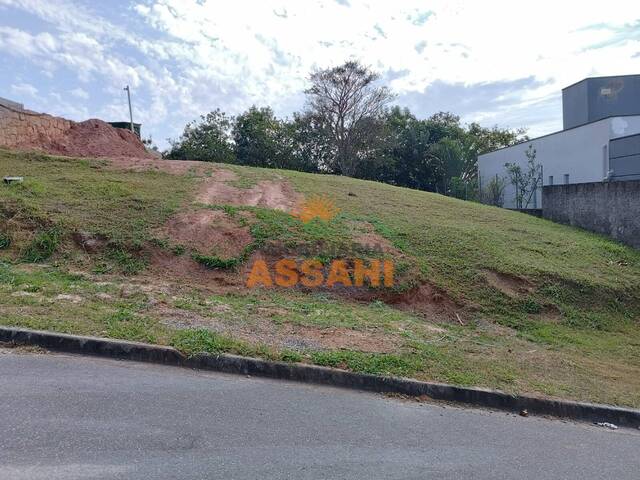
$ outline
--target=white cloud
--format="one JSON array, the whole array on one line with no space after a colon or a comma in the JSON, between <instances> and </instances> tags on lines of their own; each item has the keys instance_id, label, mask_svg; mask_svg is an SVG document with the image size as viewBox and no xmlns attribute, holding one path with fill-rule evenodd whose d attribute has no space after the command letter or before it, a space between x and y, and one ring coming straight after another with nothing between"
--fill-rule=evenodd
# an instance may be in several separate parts
<instances>
[{"instance_id":1,"label":"white cloud","mask_svg":"<svg viewBox=\"0 0 640 480\"><path fill-rule=\"evenodd\" d=\"M431 1L370 2L352 1L349 8L335 1L311 3L294 0L271 2L238 1L226 3L177 0L163 0L139 5L135 8L152 25L189 45L188 54L197 69L190 76L204 75L223 83L235 81L248 101L276 102L304 88L306 75L313 68L335 65L347 58L358 58L380 70L407 73L392 81L392 87L399 93L422 91L436 80L471 84L519 79L533 75L540 80L553 79L533 91L522 92L523 100L533 100L556 93L564 86L589 75L631 73L640 67L640 61L632 58L640 47L639 39L622 42L611 48L589 49L585 47L605 40L612 32L587 26L605 23L612 26L623 26L640 19L640 10L635 2L622 2L614 9L604 9L594 2L584 2L578 9L571 2L541 1L525 12L519 2Z\"/></svg>"},{"instance_id":2,"label":"white cloud","mask_svg":"<svg viewBox=\"0 0 640 480\"><path fill-rule=\"evenodd\" d=\"M19 83L11 85L11 90L13 93L21 96L35 98L38 94L38 89L34 86L28 83Z\"/></svg>"},{"instance_id":3,"label":"white cloud","mask_svg":"<svg viewBox=\"0 0 640 480\"><path fill-rule=\"evenodd\" d=\"M89 99L89 93L85 90L81 88L75 88L70 91L71 95L79 99L85 99L83 100Z\"/></svg>"},{"instance_id":4,"label":"white cloud","mask_svg":"<svg viewBox=\"0 0 640 480\"><path fill-rule=\"evenodd\" d=\"M0 0L0 6L22 9L50 24L46 31L30 32L8 26L0 27L0 52L31 60L50 76L60 67L73 71L85 86L96 85L112 99L97 112L111 117L126 116L121 86L132 85L136 117L150 127L164 128L168 121L180 124L217 106L234 114L253 104L270 104L281 115L299 107L309 71L334 65L355 57L389 76L392 89L410 99L439 83L473 87L534 78L519 89L488 99L485 105L465 114L464 119L503 124L505 118L532 125L536 134L560 122L559 108L553 119L527 113L557 100L561 88L587 76L636 73L640 70L640 8L637 1L618 1L615 8L605 8L594 2L582 2L578 9L573 2L542 0L525 9L520 2L459 0L334 1L302 2L298 0L259 1L239 0L224 2L209 0L134 0L129 9L130 23L124 25L96 14L91 4L81 4L68 0Z\"/></svg>"}]
</instances>

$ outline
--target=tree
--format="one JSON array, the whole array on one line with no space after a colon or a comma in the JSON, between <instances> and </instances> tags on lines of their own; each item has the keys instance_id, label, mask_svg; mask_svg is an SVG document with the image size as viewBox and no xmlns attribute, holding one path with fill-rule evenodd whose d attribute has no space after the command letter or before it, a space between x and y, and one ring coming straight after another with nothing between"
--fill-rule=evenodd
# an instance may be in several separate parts
<instances>
[{"instance_id":1,"label":"tree","mask_svg":"<svg viewBox=\"0 0 640 480\"><path fill-rule=\"evenodd\" d=\"M380 76L356 61L347 61L342 65L312 73L310 77L311 87L306 91L310 113L316 117L319 124L325 125L335 153L331 168L337 173L353 177L365 155L362 148L369 145L366 141L375 138L378 134L371 129L379 127L379 123L370 120L380 118L386 106L393 96L387 87L374 85Z\"/></svg>"},{"instance_id":2,"label":"tree","mask_svg":"<svg viewBox=\"0 0 640 480\"><path fill-rule=\"evenodd\" d=\"M332 144L329 126L324 123L322 119L309 113L294 113L292 121L286 123L286 128L287 136L291 144L290 151L295 169L308 172L332 172L331 167L335 154L335 149Z\"/></svg>"},{"instance_id":3,"label":"tree","mask_svg":"<svg viewBox=\"0 0 640 480\"><path fill-rule=\"evenodd\" d=\"M516 208L521 209L527 209L530 203L537 191L538 186L541 181L541 166L536 163L536 151L533 147L533 145L529 145L528 149L524 152L527 158L526 170L516 163L506 163L505 165L509 178L515 189Z\"/></svg>"},{"instance_id":4,"label":"tree","mask_svg":"<svg viewBox=\"0 0 640 480\"><path fill-rule=\"evenodd\" d=\"M481 193L482 196L481 201L487 204L499 207L502 207L504 203L504 192L506 184L504 179L497 175L490 180L485 188Z\"/></svg>"},{"instance_id":5,"label":"tree","mask_svg":"<svg viewBox=\"0 0 640 480\"><path fill-rule=\"evenodd\" d=\"M411 188L426 190L435 190L437 180L442 174L439 162L433 154L432 132L427 122L416 118L409 110L394 106L387 114L385 118L385 152L380 154L381 160L378 170L377 180Z\"/></svg>"},{"instance_id":6,"label":"tree","mask_svg":"<svg viewBox=\"0 0 640 480\"><path fill-rule=\"evenodd\" d=\"M171 159L208 161L230 163L235 162L235 156L231 139L231 130L233 119L217 109L204 116L200 116L200 122L194 120L187 124L179 140L170 140L171 148L164 156Z\"/></svg>"},{"instance_id":7,"label":"tree","mask_svg":"<svg viewBox=\"0 0 640 480\"><path fill-rule=\"evenodd\" d=\"M498 149L524 142L530 140L526 133L526 129L522 128L513 130L508 128L501 129L497 125L490 128L481 127L479 124L474 122L468 125L466 133L466 149L468 153L466 156L463 177L469 179L477 177L477 160L478 156Z\"/></svg>"},{"instance_id":8,"label":"tree","mask_svg":"<svg viewBox=\"0 0 640 480\"><path fill-rule=\"evenodd\" d=\"M236 159L239 164L275 168L284 168L287 163L286 141L283 137L283 126L281 121L276 118L270 107L260 108L252 106L249 110L238 116L234 122L232 134L234 141Z\"/></svg>"}]
</instances>

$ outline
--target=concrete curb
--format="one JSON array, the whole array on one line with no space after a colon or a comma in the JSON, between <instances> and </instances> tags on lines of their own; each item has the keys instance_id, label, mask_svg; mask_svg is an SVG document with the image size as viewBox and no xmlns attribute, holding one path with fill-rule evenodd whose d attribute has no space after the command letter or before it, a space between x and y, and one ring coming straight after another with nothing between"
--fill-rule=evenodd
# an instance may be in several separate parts
<instances>
[{"instance_id":1,"label":"concrete curb","mask_svg":"<svg viewBox=\"0 0 640 480\"><path fill-rule=\"evenodd\" d=\"M503 410L515 413L525 409L531 414L545 415L581 421L612 423L619 426L636 428L640 427L640 410L586 403L512 395L488 389L470 388L399 378L356 373L336 369L297 363L275 362L226 354L216 355L204 354L188 357L171 347L93 337L70 335L16 328L0 327L0 342L9 342L22 345L36 345L50 350L138 361L278 379L384 393L395 393L413 396L425 395L429 398Z\"/></svg>"}]
</instances>

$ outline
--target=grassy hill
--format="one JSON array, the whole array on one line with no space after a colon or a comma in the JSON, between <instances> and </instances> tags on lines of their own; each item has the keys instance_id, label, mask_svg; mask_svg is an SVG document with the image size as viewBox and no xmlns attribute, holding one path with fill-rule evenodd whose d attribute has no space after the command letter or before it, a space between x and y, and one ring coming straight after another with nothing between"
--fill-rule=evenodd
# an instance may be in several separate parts
<instances>
[{"instance_id":1,"label":"grassy hill","mask_svg":"<svg viewBox=\"0 0 640 480\"><path fill-rule=\"evenodd\" d=\"M601 236L513 212L418 191L342 177L193 162L70 159L0 150L0 175L24 175L25 183L0 187L0 323L72 333L91 334L169 344L186 351L226 351L291 361L304 361L368 372L498 388L506 391L564 397L640 407L640 253ZM246 275L256 257L273 261L283 257L299 259L374 258L394 260L397 283L391 291L373 289L245 288ZM331 221L302 222L289 213L301 201L322 196L334 203L340 212Z\"/></svg>"}]
</instances>

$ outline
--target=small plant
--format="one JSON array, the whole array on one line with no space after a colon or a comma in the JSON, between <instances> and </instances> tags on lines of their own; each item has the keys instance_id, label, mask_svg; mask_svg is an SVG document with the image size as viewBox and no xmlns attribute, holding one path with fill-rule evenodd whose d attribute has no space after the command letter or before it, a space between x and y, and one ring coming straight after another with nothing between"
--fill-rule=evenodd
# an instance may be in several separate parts
<instances>
[{"instance_id":1,"label":"small plant","mask_svg":"<svg viewBox=\"0 0 640 480\"><path fill-rule=\"evenodd\" d=\"M528 148L525 152L527 158L526 171L519 165L515 163L507 163L505 164L511 183L514 185L516 193L516 208L521 209L527 209L533 199L535 204L535 197L538 187L541 182L542 172L540 164L536 163L536 151L532 144Z\"/></svg>"},{"instance_id":2,"label":"small plant","mask_svg":"<svg viewBox=\"0 0 640 480\"><path fill-rule=\"evenodd\" d=\"M195 253L191 255L195 261L203 265L208 268L215 269L229 269L234 267L242 261L238 258L223 259L219 257L215 256L209 256Z\"/></svg>"},{"instance_id":3,"label":"small plant","mask_svg":"<svg viewBox=\"0 0 640 480\"><path fill-rule=\"evenodd\" d=\"M286 350L281 353L280 358L282 361L287 362L294 363L298 363L303 361L303 356L299 353L294 351L288 350Z\"/></svg>"},{"instance_id":4,"label":"small plant","mask_svg":"<svg viewBox=\"0 0 640 480\"><path fill-rule=\"evenodd\" d=\"M8 233L0 233L0 250L9 248L11 244L11 238Z\"/></svg>"},{"instance_id":5,"label":"small plant","mask_svg":"<svg viewBox=\"0 0 640 480\"><path fill-rule=\"evenodd\" d=\"M178 244L179 245L175 245L172 249L173 254L177 256L180 256L184 254L186 249L185 249L184 245Z\"/></svg>"},{"instance_id":6,"label":"small plant","mask_svg":"<svg viewBox=\"0 0 640 480\"><path fill-rule=\"evenodd\" d=\"M541 305L533 299L532 298L528 298L523 301L521 305L524 312L531 314L537 314L541 313L542 309Z\"/></svg>"},{"instance_id":7,"label":"small plant","mask_svg":"<svg viewBox=\"0 0 640 480\"><path fill-rule=\"evenodd\" d=\"M497 176L491 179L482 193L482 201L487 204L499 207L502 207L504 204L504 197L505 183L504 179Z\"/></svg>"},{"instance_id":8,"label":"small plant","mask_svg":"<svg viewBox=\"0 0 640 480\"><path fill-rule=\"evenodd\" d=\"M37 263L48 259L57 249L59 245L61 237L61 233L59 227L52 227L47 230L39 232L32 240L25 250L22 255L22 260L29 263Z\"/></svg>"}]
</instances>

